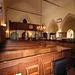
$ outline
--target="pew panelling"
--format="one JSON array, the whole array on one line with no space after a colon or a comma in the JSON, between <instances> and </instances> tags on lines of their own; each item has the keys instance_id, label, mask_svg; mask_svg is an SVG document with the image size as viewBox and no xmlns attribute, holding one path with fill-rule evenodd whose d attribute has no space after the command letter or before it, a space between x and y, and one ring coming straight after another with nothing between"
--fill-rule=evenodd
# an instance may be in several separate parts
<instances>
[{"instance_id":1,"label":"pew panelling","mask_svg":"<svg viewBox=\"0 0 75 75\"><path fill-rule=\"evenodd\" d=\"M0 63L0 75L13 75L19 73L21 73L23 75L31 75L29 74L34 75L32 74L40 75L44 75L48 74L48 73L52 75L53 73L53 62L54 60L58 60L57 57L59 57L59 59L63 58L67 55L65 55L66 53L64 52L69 52L70 50L67 51L66 49L66 51L56 52L47 53L34 56L23 58L10 61L6 62L4 62ZM56 57L54 56L59 55ZM69 57L66 58L69 59ZM61 57L60 55L61 53Z\"/></svg>"},{"instance_id":2,"label":"pew panelling","mask_svg":"<svg viewBox=\"0 0 75 75\"><path fill-rule=\"evenodd\" d=\"M19 73L18 68L18 64L12 64L14 65L3 66L5 67L0 67L0 75L13 75Z\"/></svg>"},{"instance_id":3,"label":"pew panelling","mask_svg":"<svg viewBox=\"0 0 75 75\"><path fill-rule=\"evenodd\" d=\"M10 62L7 62L0 64L0 75L14 75L19 73L21 73L22 75L27 75L28 71L30 75L30 73L34 73L37 70L37 68L39 68L39 64L38 64L39 61L38 61L38 59L37 59L38 57L37 58L36 57L33 57L34 58L30 57L30 58L24 58L25 59L15 60L15 61L10 61ZM27 70L29 66L30 67L30 70ZM35 65L38 65L38 66L35 66ZM39 71L38 71L38 74L39 74ZM34 67L32 68L32 67ZM40 70L38 69L38 70Z\"/></svg>"},{"instance_id":4,"label":"pew panelling","mask_svg":"<svg viewBox=\"0 0 75 75\"><path fill-rule=\"evenodd\" d=\"M48 42L47 41L45 42L44 41L40 43L40 42L37 42L36 45L34 45L34 42L30 42L27 44L25 42L20 42L18 41L17 43L15 42L15 43L13 42L13 43L11 43L9 42L9 44L6 46L5 47L9 48L9 49L5 49L6 51L4 51L0 53L0 61L2 62L0 63L0 75L14 75L14 74L21 73L22 75L27 75L28 74L30 75L30 74L38 74L38 75L44 75L49 73L51 75L53 74L53 61L58 60L65 57L67 58L67 64L68 64L68 66L70 66L70 51L71 51L71 49L68 50L68 48L65 49L65 48L59 47L59 46L54 46L54 45L51 45L51 42ZM52 44L54 44L54 42L52 42ZM56 43L55 45L57 45ZM32 47L34 47L34 49ZM39 47L38 49L37 47ZM12 51L14 49L14 51ZM21 49L20 51L19 49ZM10 52L9 50L11 50ZM3 63L2 61L4 61ZM21 47L20 44L21 44ZM22 44L24 44L22 45ZM28 46L28 45L30 45ZM12 50L11 49L12 48ZM15 49L15 48L17 48ZM67 55L69 55L67 56ZM12 59L14 59L12 60ZM19 43L18 42L19 42ZM61 44L62 45L62 44ZM25 46L26 45L26 46ZM25 47L24 46L25 46ZM25 49L26 48L26 49ZM30 49L29 48L30 48ZM32 49L31 49L32 48ZM9 60L9 61L8 61Z\"/></svg>"},{"instance_id":5,"label":"pew panelling","mask_svg":"<svg viewBox=\"0 0 75 75\"><path fill-rule=\"evenodd\" d=\"M42 65L43 71L42 69L43 73L42 71L43 75L53 74L53 61L52 63L53 59L53 56L51 54L50 56L46 56L42 57L41 61L42 59Z\"/></svg>"}]
</instances>

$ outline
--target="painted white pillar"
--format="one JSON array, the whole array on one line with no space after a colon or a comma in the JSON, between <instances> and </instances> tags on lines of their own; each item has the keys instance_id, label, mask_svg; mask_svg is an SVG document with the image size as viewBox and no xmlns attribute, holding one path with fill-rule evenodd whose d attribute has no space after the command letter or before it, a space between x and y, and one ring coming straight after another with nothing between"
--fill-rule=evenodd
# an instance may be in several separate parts
<instances>
[{"instance_id":1,"label":"painted white pillar","mask_svg":"<svg viewBox=\"0 0 75 75\"><path fill-rule=\"evenodd\" d=\"M49 38L50 34L51 33L47 33L47 39L51 39Z\"/></svg>"},{"instance_id":2,"label":"painted white pillar","mask_svg":"<svg viewBox=\"0 0 75 75\"><path fill-rule=\"evenodd\" d=\"M59 33L59 40L62 40L62 33Z\"/></svg>"}]
</instances>

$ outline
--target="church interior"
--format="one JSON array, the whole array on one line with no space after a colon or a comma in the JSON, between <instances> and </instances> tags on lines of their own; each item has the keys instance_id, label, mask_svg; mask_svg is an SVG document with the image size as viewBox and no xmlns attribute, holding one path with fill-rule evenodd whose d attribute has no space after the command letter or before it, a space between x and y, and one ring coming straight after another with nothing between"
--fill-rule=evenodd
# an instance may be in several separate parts
<instances>
[{"instance_id":1,"label":"church interior","mask_svg":"<svg viewBox=\"0 0 75 75\"><path fill-rule=\"evenodd\" d=\"M0 0L0 75L75 75L75 25L75 0Z\"/></svg>"}]
</instances>

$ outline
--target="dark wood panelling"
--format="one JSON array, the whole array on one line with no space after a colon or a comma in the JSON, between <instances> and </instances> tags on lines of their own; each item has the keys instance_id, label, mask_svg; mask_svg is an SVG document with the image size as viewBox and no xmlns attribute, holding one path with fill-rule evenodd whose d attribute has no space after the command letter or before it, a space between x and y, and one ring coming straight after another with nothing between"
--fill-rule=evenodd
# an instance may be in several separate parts
<instances>
[{"instance_id":1,"label":"dark wood panelling","mask_svg":"<svg viewBox=\"0 0 75 75\"><path fill-rule=\"evenodd\" d=\"M34 31L38 31L37 28L37 26L41 26L43 25L33 24L25 23L17 22L13 22L9 21L9 26L10 30L29 30ZM30 29L29 26L32 25L34 27Z\"/></svg>"}]
</instances>

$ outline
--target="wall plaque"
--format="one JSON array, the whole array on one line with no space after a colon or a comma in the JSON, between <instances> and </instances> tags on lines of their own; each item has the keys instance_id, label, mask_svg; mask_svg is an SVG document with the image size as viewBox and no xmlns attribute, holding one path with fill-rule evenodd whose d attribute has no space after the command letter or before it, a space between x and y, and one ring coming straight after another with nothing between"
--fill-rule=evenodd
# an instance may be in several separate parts
<instances>
[{"instance_id":1,"label":"wall plaque","mask_svg":"<svg viewBox=\"0 0 75 75\"><path fill-rule=\"evenodd\" d=\"M29 29L33 29L33 25L29 25Z\"/></svg>"}]
</instances>

